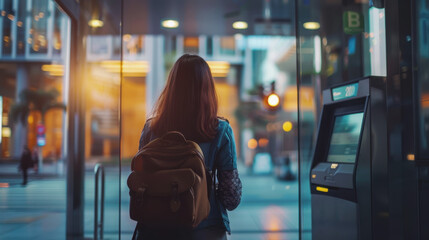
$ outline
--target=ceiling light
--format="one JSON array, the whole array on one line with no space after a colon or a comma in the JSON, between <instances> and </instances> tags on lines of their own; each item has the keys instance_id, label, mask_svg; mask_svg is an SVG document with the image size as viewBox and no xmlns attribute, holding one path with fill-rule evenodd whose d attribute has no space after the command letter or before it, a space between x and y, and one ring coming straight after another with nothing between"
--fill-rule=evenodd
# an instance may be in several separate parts
<instances>
[{"instance_id":1,"label":"ceiling light","mask_svg":"<svg viewBox=\"0 0 429 240\"><path fill-rule=\"evenodd\" d=\"M88 24L90 26L94 28L102 27L104 25L103 21L97 19L93 19L89 21Z\"/></svg>"},{"instance_id":2,"label":"ceiling light","mask_svg":"<svg viewBox=\"0 0 429 240\"><path fill-rule=\"evenodd\" d=\"M235 29L247 29L248 27L248 26L247 22L241 21L237 21L233 23L232 26Z\"/></svg>"},{"instance_id":3,"label":"ceiling light","mask_svg":"<svg viewBox=\"0 0 429 240\"><path fill-rule=\"evenodd\" d=\"M167 28L177 28L179 26L179 22L175 20L169 19L167 20L163 20L161 23L162 27Z\"/></svg>"},{"instance_id":4,"label":"ceiling light","mask_svg":"<svg viewBox=\"0 0 429 240\"><path fill-rule=\"evenodd\" d=\"M303 25L304 28L310 30L316 30L320 28L320 23L316 22L305 22Z\"/></svg>"}]
</instances>

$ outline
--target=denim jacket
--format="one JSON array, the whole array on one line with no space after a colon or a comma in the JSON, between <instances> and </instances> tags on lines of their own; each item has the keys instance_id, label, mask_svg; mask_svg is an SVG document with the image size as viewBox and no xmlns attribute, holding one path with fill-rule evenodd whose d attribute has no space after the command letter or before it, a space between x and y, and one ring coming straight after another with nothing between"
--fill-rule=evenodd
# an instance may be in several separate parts
<instances>
[{"instance_id":1,"label":"denim jacket","mask_svg":"<svg viewBox=\"0 0 429 240\"><path fill-rule=\"evenodd\" d=\"M230 234L230 229L229 220L226 208L223 203L230 203L227 207L231 210L235 208L239 204L241 197L241 182L238 176L237 167L237 157L233 132L228 122L220 119L218 124L216 137L210 142L198 143L204 155L206 168L216 174L216 189L212 188L212 191L210 195L210 206L211 208L209 216L198 225L196 229L202 229L208 227L223 227ZM147 122L142 132L139 144L139 150L150 141L156 138L150 131L150 124Z\"/></svg>"}]
</instances>

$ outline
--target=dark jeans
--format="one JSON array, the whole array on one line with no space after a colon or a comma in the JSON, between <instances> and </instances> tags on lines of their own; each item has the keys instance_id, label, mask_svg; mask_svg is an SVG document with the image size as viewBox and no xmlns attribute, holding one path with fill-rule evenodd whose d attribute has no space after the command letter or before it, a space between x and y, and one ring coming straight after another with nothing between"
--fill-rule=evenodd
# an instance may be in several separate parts
<instances>
[{"instance_id":1,"label":"dark jeans","mask_svg":"<svg viewBox=\"0 0 429 240\"><path fill-rule=\"evenodd\" d=\"M168 229L159 229L155 230L146 228L142 226L138 226L136 230L136 237L133 239L140 240L227 240L226 233L225 229L222 227L214 226L202 229L194 230L195 231L190 230Z\"/></svg>"}]
</instances>

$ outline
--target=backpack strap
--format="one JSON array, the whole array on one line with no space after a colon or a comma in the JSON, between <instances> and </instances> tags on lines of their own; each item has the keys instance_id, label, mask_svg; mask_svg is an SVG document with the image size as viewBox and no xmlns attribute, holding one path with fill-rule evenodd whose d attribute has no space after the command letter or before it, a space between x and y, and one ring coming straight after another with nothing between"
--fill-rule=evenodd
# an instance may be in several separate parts
<instances>
[{"instance_id":1,"label":"backpack strap","mask_svg":"<svg viewBox=\"0 0 429 240\"><path fill-rule=\"evenodd\" d=\"M150 129L150 125L151 119L148 119L146 122L142 131L139 143L139 150L148 143L152 140L152 133Z\"/></svg>"},{"instance_id":2,"label":"backpack strap","mask_svg":"<svg viewBox=\"0 0 429 240\"><path fill-rule=\"evenodd\" d=\"M210 177L210 180L208 176L207 178L208 185L210 181L210 188L208 188L210 193L211 193L211 189L216 190L216 186L217 166L218 163L216 154L217 156L216 147L220 144L218 144L222 139L222 135L223 137L226 127L225 129L225 124L221 123L221 121L224 121L228 123L228 120L227 120L223 118L219 118L218 132L217 135L214 140L210 143L209 152L209 157L212 161L207 164L210 166L207 166L208 170L209 171L207 171Z\"/></svg>"}]
</instances>

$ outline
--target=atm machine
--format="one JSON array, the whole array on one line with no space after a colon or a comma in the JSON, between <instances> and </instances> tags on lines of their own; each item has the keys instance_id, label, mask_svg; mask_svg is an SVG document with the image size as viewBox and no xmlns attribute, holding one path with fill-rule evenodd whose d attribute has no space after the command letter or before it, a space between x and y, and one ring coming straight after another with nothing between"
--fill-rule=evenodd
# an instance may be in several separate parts
<instances>
[{"instance_id":1,"label":"atm machine","mask_svg":"<svg viewBox=\"0 0 429 240\"><path fill-rule=\"evenodd\" d=\"M312 240L336 240L373 239L372 231L383 211L378 211L383 204L383 199L386 189L384 180L387 173L387 153L385 79L378 77L368 77L329 88L323 91L323 107L318 129L317 140L310 173L312 217Z\"/></svg>"}]
</instances>

